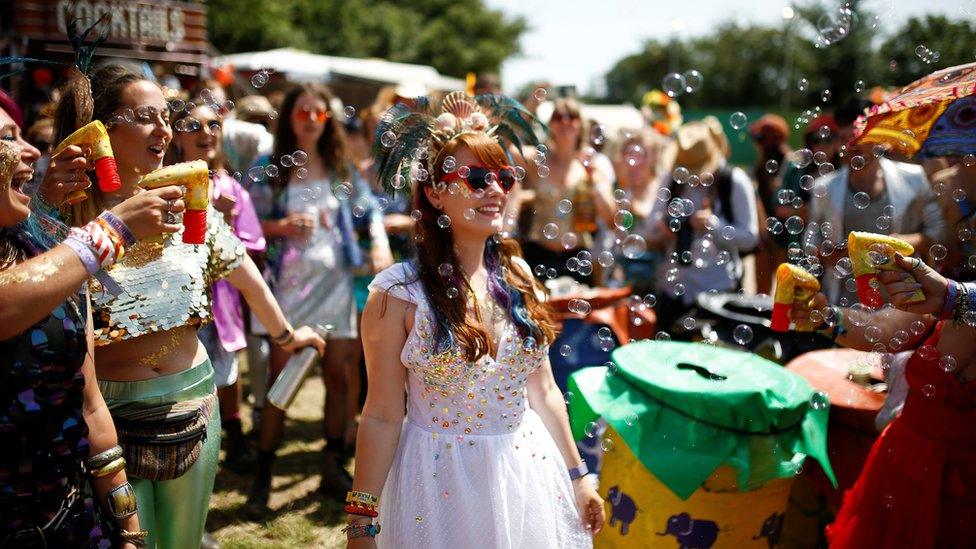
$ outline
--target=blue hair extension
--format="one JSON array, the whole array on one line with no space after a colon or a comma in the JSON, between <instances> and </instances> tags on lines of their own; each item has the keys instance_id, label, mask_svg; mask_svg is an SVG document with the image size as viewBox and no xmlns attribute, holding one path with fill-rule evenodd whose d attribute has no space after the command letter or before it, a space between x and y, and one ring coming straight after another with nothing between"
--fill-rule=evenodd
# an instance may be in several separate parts
<instances>
[{"instance_id":1,"label":"blue hair extension","mask_svg":"<svg viewBox=\"0 0 976 549\"><path fill-rule=\"evenodd\" d=\"M507 283L504 277L503 268L500 263L500 247L494 238L489 238L486 243L485 252L485 263L488 270L489 292L503 308L507 308L520 337L525 338L531 336L537 339L542 338L542 333L538 326L530 316L521 292Z\"/></svg>"}]
</instances>

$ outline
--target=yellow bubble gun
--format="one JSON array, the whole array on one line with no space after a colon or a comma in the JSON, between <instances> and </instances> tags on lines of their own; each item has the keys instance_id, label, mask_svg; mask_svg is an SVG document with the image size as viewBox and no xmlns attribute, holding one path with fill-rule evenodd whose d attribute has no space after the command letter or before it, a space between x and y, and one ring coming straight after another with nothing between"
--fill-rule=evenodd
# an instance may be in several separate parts
<instances>
[{"instance_id":1,"label":"yellow bubble gun","mask_svg":"<svg viewBox=\"0 0 976 549\"><path fill-rule=\"evenodd\" d=\"M883 299L879 291L878 272L882 270L898 270L894 263L894 254L897 252L907 257L914 253L914 248L908 243L899 239L884 235L864 232L850 232L848 239L848 254L852 261L859 301L865 306L875 309L880 308L883 304ZM917 289L909 299L909 304L924 301L924 294ZM914 283L915 279L909 275L905 282Z\"/></svg>"},{"instance_id":2,"label":"yellow bubble gun","mask_svg":"<svg viewBox=\"0 0 976 549\"><path fill-rule=\"evenodd\" d=\"M207 211L209 204L209 189L210 181L208 164L201 159L167 166L152 172L143 177L139 184L141 188L152 189L170 185L176 185L186 187L186 192L183 198L186 204L183 220L184 227L183 238L184 243L191 244L203 244L207 225Z\"/></svg>"},{"instance_id":3,"label":"yellow bubble gun","mask_svg":"<svg viewBox=\"0 0 976 549\"><path fill-rule=\"evenodd\" d=\"M63 140L53 151L51 157L55 156L69 146L75 145L90 148L100 191L111 192L118 190L121 186L121 182L107 130L100 120L95 120L78 129ZM84 201L86 197L84 191L79 190L71 193L65 199L66 204L74 204Z\"/></svg>"},{"instance_id":4,"label":"yellow bubble gun","mask_svg":"<svg viewBox=\"0 0 976 549\"><path fill-rule=\"evenodd\" d=\"M778 332L785 332L789 330L790 324L789 314L796 302L805 302L811 299L820 289L820 284L814 276L800 267L787 263L781 263L777 269L776 274L776 284L772 317L771 329ZM814 327L810 320L796 322L796 330L803 332L813 331Z\"/></svg>"}]
</instances>

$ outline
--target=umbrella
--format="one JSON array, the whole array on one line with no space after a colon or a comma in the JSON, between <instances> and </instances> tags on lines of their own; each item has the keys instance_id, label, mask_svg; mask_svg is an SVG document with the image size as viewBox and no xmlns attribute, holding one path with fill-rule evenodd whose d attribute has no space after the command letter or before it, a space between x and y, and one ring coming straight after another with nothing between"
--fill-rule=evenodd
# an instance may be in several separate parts
<instances>
[{"instance_id":1,"label":"umbrella","mask_svg":"<svg viewBox=\"0 0 976 549\"><path fill-rule=\"evenodd\" d=\"M911 83L889 98L885 103L871 107L867 114L858 120L852 144L884 144L909 157L914 156L931 157L976 154L976 62L938 71Z\"/></svg>"}]
</instances>

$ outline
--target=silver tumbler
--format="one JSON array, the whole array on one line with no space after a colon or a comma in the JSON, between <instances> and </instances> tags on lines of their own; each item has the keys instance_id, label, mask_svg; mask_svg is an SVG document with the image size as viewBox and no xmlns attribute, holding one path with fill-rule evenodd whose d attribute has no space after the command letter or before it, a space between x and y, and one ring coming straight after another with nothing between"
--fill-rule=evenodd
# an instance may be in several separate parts
<instances>
[{"instance_id":1,"label":"silver tumbler","mask_svg":"<svg viewBox=\"0 0 976 549\"><path fill-rule=\"evenodd\" d=\"M314 347L309 346L292 355L284 368L268 391L266 397L267 402L282 410L287 410L313 367L322 357ZM316 329L327 340L331 326Z\"/></svg>"}]
</instances>

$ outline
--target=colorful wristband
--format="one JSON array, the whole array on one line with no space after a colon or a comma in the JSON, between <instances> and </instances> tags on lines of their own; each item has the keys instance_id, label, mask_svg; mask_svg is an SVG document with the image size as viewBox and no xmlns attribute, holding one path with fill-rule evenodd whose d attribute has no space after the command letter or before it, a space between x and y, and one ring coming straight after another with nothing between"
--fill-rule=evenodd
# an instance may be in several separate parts
<instances>
[{"instance_id":1,"label":"colorful wristband","mask_svg":"<svg viewBox=\"0 0 976 549\"><path fill-rule=\"evenodd\" d=\"M945 302L944 303L939 318L943 320L952 318L956 305L956 301L958 296L959 290L958 284L954 280L949 280L948 283Z\"/></svg>"},{"instance_id":2,"label":"colorful wristband","mask_svg":"<svg viewBox=\"0 0 976 549\"><path fill-rule=\"evenodd\" d=\"M125 246L132 246L137 240L125 223L120 219L109 211L106 211L99 215L99 217L109 224L122 238Z\"/></svg>"},{"instance_id":3,"label":"colorful wristband","mask_svg":"<svg viewBox=\"0 0 976 549\"><path fill-rule=\"evenodd\" d=\"M93 276L101 269L101 265L88 244L73 236L70 236L62 242L74 251L83 264L89 276Z\"/></svg>"},{"instance_id":4,"label":"colorful wristband","mask_svg":"<svg viewBox=\"0 0 976 549\"><path fill-rule=\"evenodd\" d=\"M585 476L589 473L587 465L584 461L579 466L567 469L571 480L576 480L581 478Z\"/></svg>"},{"instance_id":5,"label":"colorful wristband","mask_svg":"<svg viewBox=\"0 0 976 549\"><path fill-rule=\"evenodd\" d=\"M347 534L347 539L351 539L363 537L374 537L381 532L381 526L378 524L367 523L369 524L356 524L347 526L342 530Z\"/></svg>"}]
</instances>

